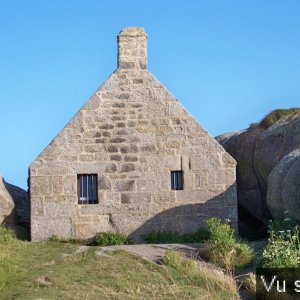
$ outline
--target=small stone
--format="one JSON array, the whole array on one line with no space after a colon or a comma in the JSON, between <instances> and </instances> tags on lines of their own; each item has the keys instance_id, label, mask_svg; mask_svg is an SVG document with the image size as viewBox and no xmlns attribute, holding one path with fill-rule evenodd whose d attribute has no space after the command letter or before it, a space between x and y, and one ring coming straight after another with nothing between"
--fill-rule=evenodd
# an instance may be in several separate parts
<instances>
[{"instance_id":1,"label":"small stone","mask_svg":"<svg viewBox=\"0 0 300 300\"><path fill-rule=\"evenodd\" d=\"M40 285L46 286L48 285L52 285L53 283L50 279L49 277L45 276L40 276L36 278L35 281Z\"/></svg>"},{"instance_id":2,"label":"small stone","mask_svg":"<svg viewBox=\"0 0 300 300\"><path fill-rule=\"evenodd\" d=\"M128 135L128 131L125 129L123 129L118 131L115 133L118 135Z\"/></svg>"},{"instance_id":3,"label":"small stone","mask_svg":"<svg viewBox=\"0 0 300 300\"><path fill-rule=\"evenodd\" d=\"M126 106L125 103L114 103L113 102L112 107L119 108L124 108Z\"/></svg>"},{"instance_id":4,"label":"small stone","mask_svg":"<svg viewBox=\"0 0 300 300\"><path fill-rule=\"evenodd\" d=\"M135 170L135 168L134 164L129 163L124 165L123 165L121 169L121 172L130 172Z\"/></svg>"},{"instance_id":5,"label":"small stone","mask_svg":"<svg viewBox=\"0 0 300 300\"><path fill-rule=\"evenodd\" d=\"M140 148L142 152L154 152L155 150L155 146L153 145L143 145L145 146L141 146L141 148Z\"/></svg>"},{"instance_id":6,"label":"small stone","mask_svg":"<svg viewBox=\"0 0 300 300\"><path fill-rule=\"evenodd\" d=\"M119 192L126 191L130 191L134 190L135 181L133 180L118 180L117 182L116 180L115 187L116 191L121 191Z\"/></svg>"},{"instance_id":7,"label":"small stone","mask_svg":"<svg viewBox=\"0 0 300 300\"><path fill-rule=\"evenodd\" d=\"M110 142L115 143L121 143L126 141L126 139L124 138L113 138L115 139L111 139Z\"/></svg>"},{"instance_id":8,"label":"small stone","mask_svg":"<svg viewBox=\"0 0 300 300\"><path fill-rule=\"evenodd\" d=\"M118 98L121 99L129 99L130 95L128 94L121 94L121 96L120 94Z\"/></svg>"},{"instance_id":9,"label":"small stone","mask_svg":"<svg viewBox=\"0 0 300 300\"><path fill-rule=\"evenodd\" d=\"M133 79L133 83L136 84L142 84L143 83L143 79Z\"/></svg>"},{"instance_id":10,"label":"small stone","mask_svg":"<svg viewBox=\"0 0 300 300\"><path fill-rule=\"evenodd\" d=\"M100 138L102 139L96 139L95 142L98 143L105 143L105 138Z\"/></svg>"},{"instance_id":11,"label":"small stone","mask_svg":"<svg viewBox=\"0 0 300 300\"><path fill-rule=\"evenodd\" d=\"M105 173L113 173L117 171L117 165L115 164L111 164L107 165L105 169Z\"/></svg>"},{"instance_id":12,"label":"small stone","mask_svg":"<svg viewBox=\"0 0 300 300\"><path fill-rule=\"evenodd\" d=\"M101 190L109 190L111 188L111 184L107 177L103 175L99 175L98 178L98 188Z\"/></svg>"},{"instance_id":13,"label":"small stone","mask_svg":"<svg viewBox=\"0 0 300 300\"><path fill-rule=\"evenodd\" d=\"M122 159L123 158L119 155L111 155L110 159L111 157L111 160L117 161L121 161Z\"/></svg>"},{"instance_id":14,"label":"small stone","mask_svg":"<svg viewBox=\"0 0 300 300\"><path fill-rule=\"evenodd\" d=\"M138 151L138 147L135 145L131 145L129 146L125 146L121 147L121 152L124 153L137 153Z\"/></svg>"},{"instance_id":15,"label":"small stone","mask_svg":"<svg viewBox=\"0 0 300 300\"><path fill-rule=\"evenodd\" d=\"M105 124L98 127L101 129L106 129L104 130L112 129L115 127L111 124Z\"/></svg>"},{"instance_id":16,"label":"small stone","mask_svg":"<svg viewBox=\"0 0 300 300\"><path fill-rule=\"evenodd\" d=\"M109 132L104 132L101 134L105 137L111 137L111 133Z\"/></svg>"},{"instance_id":17,"label":"small stone","mask_svg":"<svg viewBox=\"0 0 300 300\"><path fill-rule=\"evenodd\" d=\"M124 160L127 162L134 162L138 161L138 157L134 156L125 156Z\"/></svg>"},{"instance_id":18,"label":"small stone","mask_svg":"<svg viewBox=\"0 0 300 300\"><path fill-rule=\"evenodd\" d=\"M121 203L123 204L127 204L131 203L130 200L130 198L128 194L123 194L122 192L121 197Z\"/></svg>"},{"instance_id":19,"label":"small stone","mask_svg":"<svg viewBox=\"0 0 300 300\"><path fill-rule=\"evenodd\" d=\"M122 121L126 119L124 116L112 116L111 119L113 121Z\"/></svg>"},{"instance_id":20,"label":"small stone","mask_svg":"<svg viewBox=\"0 0 300 300\"><path fill-rule=\"evenodd\" d=\"M115 146L110 145L110 147L109 145L106 149L107 152L113 153L118 152L118 148Z\"/></svg>"}]
</instances>

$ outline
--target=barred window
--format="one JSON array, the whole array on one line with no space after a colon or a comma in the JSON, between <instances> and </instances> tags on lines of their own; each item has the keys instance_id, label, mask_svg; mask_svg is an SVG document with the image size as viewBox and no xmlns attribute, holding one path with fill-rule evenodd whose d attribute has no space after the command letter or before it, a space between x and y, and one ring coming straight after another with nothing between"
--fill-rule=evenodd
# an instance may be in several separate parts
<instances>
[{"instance_id":1,"label":"barred window","mask_svg":"<svg viewBox=\"0 0 300 300\"><path fill-rule=\"evenodd\" d=\"M183 190L183 183L184 185L183 178L183 171L171 171L171 189L174 190Z\"/></svg>"},{"instance_id":2,"label":"barred window","mask_svg":"<svg viewBox=\"0 0 300 300\"><path fill-rule=\"evenodd\" d=\"M83 175L78 175L77 181L78 185L78 203L81 204L97 204L98 202L97 180L97 174L81 174Z\"/></svg>"}]
</instances>

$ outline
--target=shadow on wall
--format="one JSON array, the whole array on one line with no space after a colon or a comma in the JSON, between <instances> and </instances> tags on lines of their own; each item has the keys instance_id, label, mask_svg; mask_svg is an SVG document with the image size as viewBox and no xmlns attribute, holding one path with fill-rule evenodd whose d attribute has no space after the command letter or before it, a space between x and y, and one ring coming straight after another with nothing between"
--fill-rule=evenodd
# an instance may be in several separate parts
<instances>
[{"instance_id":1,"label":"shadow on wall","mask_svg":"<svg viewBox=\"0 0 300 300\"><path fill-rule=\"evenodd\" d=\"M135 243L143 243L143 236L153 231L178 232L179 234L197 231L201 227L205 226L207 218L214 217L222 219L230 219L233 227L237 230L237 205L236 186L235 184L231 186L224 192L210 199L204 203L196 203L177 206L166 210L150 218L133 232L128 237Z\"/></svg>"}]
</instances>

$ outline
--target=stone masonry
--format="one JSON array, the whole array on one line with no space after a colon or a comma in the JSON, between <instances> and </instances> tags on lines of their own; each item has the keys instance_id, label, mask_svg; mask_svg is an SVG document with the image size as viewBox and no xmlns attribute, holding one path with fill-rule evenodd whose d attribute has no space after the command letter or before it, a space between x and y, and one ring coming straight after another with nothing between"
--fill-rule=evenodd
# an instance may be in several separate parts
<instances>
[{"instance_id":1,"label":"stone masonry","mask_svg":"<svg viewBox=\"0 0 300 300\"><path fill-rule=\"evenodd\" d=\"M237 213L235 161L203 128L162 85L147 69L147 36L142 28L130 27L122 30L118 37L118 68L103 84L65 127L36 159L29 168L29 188L31 200L31 237L33 241L44 240L54 235L65 238L89 238L102 231L119 231L129 235L137 242L143 234L156 230L186 232L197 230L211 216L231 219L235 227L237 222ZM78 174L98 174L98 204L78 204L78 193L77 178ZM184 182L184 190L171 190L170 171L183 170Z\"/></svg>"}]
</instances>

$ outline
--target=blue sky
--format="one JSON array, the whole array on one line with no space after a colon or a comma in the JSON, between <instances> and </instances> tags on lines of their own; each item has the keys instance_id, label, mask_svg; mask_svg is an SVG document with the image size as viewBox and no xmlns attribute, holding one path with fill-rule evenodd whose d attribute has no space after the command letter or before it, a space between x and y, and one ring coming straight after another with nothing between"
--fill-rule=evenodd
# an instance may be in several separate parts
<instances>
[{"instance_id":1,"label":"blue sky","mask_svg":"<svg viewBox=\"0 0 300 300\"><path fill-rule=\"evenodd\" d=\"M226 132L246 128L250 123L258 121L271 110L277 108L300 107L300 1L232 1L228 0L220 1L141 1L46 0L32 1L0 0L0 136L1 140L0 155L0 173L6 180L23 188L27 187L27 167L50 142L93 93L116 68L117 49L116 36L124 26L143 26L148 34L148 68L181 102L213 136Z\"/></svg>"}]
</instances>

